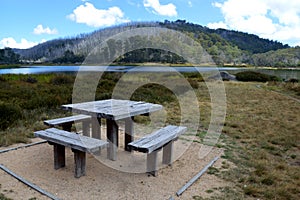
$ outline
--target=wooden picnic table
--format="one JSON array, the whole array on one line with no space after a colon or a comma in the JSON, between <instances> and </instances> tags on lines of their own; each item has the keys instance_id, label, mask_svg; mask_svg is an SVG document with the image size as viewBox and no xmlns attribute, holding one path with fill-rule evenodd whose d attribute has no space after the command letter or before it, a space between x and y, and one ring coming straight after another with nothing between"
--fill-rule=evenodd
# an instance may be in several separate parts
<instances>
[{"instance_id":1,"label":"wooden picnic table","mask_svg":"<svg viewBox=\"0 0 300 200\"><path fill-rule=\"evenodd\" d=\"M76 113L88 115L92 116L92 137L96 138L101 139L100 132L94 127L101 122L101 118L106 119L107 129L107 140L109 143L107 150L107 155L108 159L115 160L117 159L118 137L118 127L117 120L125 120L125 150L132 151L127 144L133 141L134 134L133 127L133 120L134 116L141 115L149 114L162 109L162 105L150 103L139 101L123 100L113 99L106 99L108 100L103 100L87 102L71 104L63 105L62 108Z\"/></svg>"}]
</instances>

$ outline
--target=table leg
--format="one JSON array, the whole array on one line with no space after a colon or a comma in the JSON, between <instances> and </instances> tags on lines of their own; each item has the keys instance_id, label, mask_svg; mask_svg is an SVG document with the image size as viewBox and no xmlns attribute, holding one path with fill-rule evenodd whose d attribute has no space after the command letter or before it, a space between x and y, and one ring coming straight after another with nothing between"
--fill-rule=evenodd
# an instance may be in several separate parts
<instances>
[{"instance_id":1,"label":"table leg","mask_svg":"<svg viewBox=\"0 0 300 200\"><path fill-rule=\"evenodd\" d=\"M92 128L92 138L101 139L101 118L93 117L92 118L92 122L91 120ZM100 150L96 153L94 154L96 155L100 155L101 153L101 148L98 149Z\"/></svg>"},{"instance_id":2,"label":"table leg","mask_svg":"<svg viewBox=\"0 0 300 200\"><path fill-rule=\"evenodd\" d=\"M107 140L109 143L107 151L107 155L108 159L110 159L114 161L117 159L117 155L118 141L118 126L116 122L116 121L108 119L107 120Z\"/></svg>"},{"instance_id":3,"label":"table leg","mask_svg":"<svg viewBox=\"0 0 300 200\"><path fill-rule=\"evenodd\" d=\"M134 117L130 117L125 119L125 151L127 151L131 152L131 148L128 145L128 143L132 142L134 140L134 136L133 121Z\"/></svg>"},{"instance_id":4,"label":"table leg","mask_svg":"<svg viewBox=\"0 0 300 200\"><path fill-rule=\"evenodd\" d=\"M90 137L90 121L83 121L82 123L82 127L83 135L86 136Z\"/></svg>"},{"instance_id":5,"label":"table leg","mask_svg":"<svg viewBox=\"0 0 300 200\"><path fill-rule=\"evenodd\" d=\"M92 138L101 139L101 118L92 117Z\"/></svg>"}]
</instances>

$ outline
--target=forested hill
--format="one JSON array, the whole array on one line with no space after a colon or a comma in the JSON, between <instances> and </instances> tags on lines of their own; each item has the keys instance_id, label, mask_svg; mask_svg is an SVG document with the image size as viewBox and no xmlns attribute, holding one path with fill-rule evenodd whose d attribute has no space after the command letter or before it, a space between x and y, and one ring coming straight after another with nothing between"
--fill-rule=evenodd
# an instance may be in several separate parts
<instances>
[{"instance_id":1,"label":"forested hill","mask_svg":"<svg viewBox=\"0 0 300 200\"><path fill-rule=\"evenodd\" d=\"M287 48L289 48L288 44L283 45L282 43L275 41L264 39L259 38L257 35L240 32L234 31L229 31L224 29L210 30L213 32L219 35L226 40L230 42L234 45L237 45L240 49L248 51L252 53L264 53L269 51Z\"/></svg>"},{"instance_id":2,"label":"forested hill","mask_svg":"<svg viewBox=\"0 0 300 200\"><path fill-rule=\"evenodd\" d=\"M76 37L57 39L40 44L29 49L13 49L14 53L19 54L21 62L38 62L59 64L74 63L80 64L93 48L109 37L120 32L142 27L161 27L176 30L184 33L191 37L196 41L200 43L203 48L210 54L215 62L219 65L229 64L238 65L244 64L248 65L280 67L292 67L300 66L300 47L292 48L279 42L260 38L258 36L241 32L222 29L215 30L196 24L189 23L184 20L179 20L172 22L167 20L163 22L145 22L131 23L103 29L87 34L81 34ZM158 62L167 63L185 63L186 61L181 57L170 52L166 52L162 50L150 49L141 49L127 53L123 56L116 59L115 62L124 63ZM111 40L106 51L107 56L113 57L115 53L129 44L120 44L116 41ZM0 64L4 63L2 54L7 54L0 52ZM135 38L135 41L143 42L143 38ZM275 57L277 60L270 60L270 57ZM3 49L2 52L10 50L8 49ZM160 40L155 42L164 42Z\"/></svg>"},{"instance_id":3,"label":"forested hill","mask_svg":"<svg viewBox=\"0 0 300 200\"><path fill-rule=\"evenodd\" d=\"M186 32L191 32L196 34L196 36L202 33L210 36L210 42L215 42L214 37L213 39L214 34L224 39L233 45L236 45L239 49L247 51L253 53L264 53L272 50L276 50L285 48L289 48L289 46L276 41L265 39L260 38L256 35L235 31L223 29L210 29L196 24L188 23L184 20L178 20L174 22L166 21L164 23L160 23L161 26L181 31Z\"/></svg>"}]
</instances>

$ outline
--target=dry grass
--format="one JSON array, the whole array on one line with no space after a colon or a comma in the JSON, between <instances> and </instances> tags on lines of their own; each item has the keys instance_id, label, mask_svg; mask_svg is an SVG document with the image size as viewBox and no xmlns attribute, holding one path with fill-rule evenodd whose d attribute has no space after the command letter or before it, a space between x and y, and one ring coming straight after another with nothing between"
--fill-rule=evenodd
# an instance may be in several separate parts
<instances>
[{"instance_id":1,"label":"dry grass","mask_svg":"<svg viewBox=\"0 0 300 200\"><path fill-rule=\"evenodd\" d=\"M299 101L300 93L300 83L294 82L296 83L288 82L270 82L266 84L265 83L264 88L273 91L278 92L287 96L288 97L296 99L298 99L298 103L300 100Z\"/></svg>"},{"instance_id":2,"label":"dry grass","mask_svg":"<svg viewBox=\"0 0 300 200\"><path fill-rule=\"evenodd\" d=\"M225 126L223 130L224 134L222 138L223 146L226 150L225 156L229 161L234 163L236 167L226 170L222 170L217 174L229 181L234 182L239 189L241 189L246 197L251 197L267 199L298 199L300 192L300 172L299 168L300 162L300 127L299 113L300 107L300 103L279 93L272 92L257 86L257 83L226 83L227 105L227 114Z\"/></svg>"}]
</instances>

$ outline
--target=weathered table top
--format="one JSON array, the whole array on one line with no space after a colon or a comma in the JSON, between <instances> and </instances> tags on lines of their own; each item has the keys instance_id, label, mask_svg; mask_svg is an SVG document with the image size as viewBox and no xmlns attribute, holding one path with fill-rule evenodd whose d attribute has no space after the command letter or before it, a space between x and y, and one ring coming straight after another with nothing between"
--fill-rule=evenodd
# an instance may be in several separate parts
<instances>
[{"instance_id":1,"label":"weathered table top","mask_svg":"<svg viewBox=\"0 0 300 200\"><path fill-rule=\"evenodd\" d=\"M124 100L112 99L103 100L71 104L63 105L62 108L76 113L84 114L94 116L100 118L104 118L114 120L118 120L139 115L146 114L163 109L162 105L150 103L139 101Z\"/></svg>"}]
</instances>

